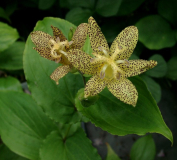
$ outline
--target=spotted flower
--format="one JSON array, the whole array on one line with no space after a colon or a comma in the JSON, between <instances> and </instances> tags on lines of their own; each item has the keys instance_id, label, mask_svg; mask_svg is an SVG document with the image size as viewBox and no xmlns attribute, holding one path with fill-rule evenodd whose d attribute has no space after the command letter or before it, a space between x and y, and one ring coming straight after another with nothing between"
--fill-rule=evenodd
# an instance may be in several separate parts
<instances>
[{"instance_id":1,"label":"spotted flower","mask_svg":"<svg viewBox=\"0 0 177 160\"><path fill-rule=\"evenodd\" d=\"M157 62L152 60L149 61L145 60L128 60L132 53L137 43L138 39L138 29L134 26L130 26L126 28L116 37L111 46L110 49L105 38L95 20L90 16L88 26L88 32L92 49L93 49L94 58L80 50L76 49L70 50L68 56L69 61L78 69L83 73L93 75L91 79L86 83L84 94L85 98L96 95L103 90L106 86L113 95L125 103L129 104L135 107L137 102L138 97L138 93L135 87L130 80L126 79L129 77L139 75L147 70L152 68L157 65Z\"/></svg>"},{"instance_id":2,"label":"spotted flower","mask_svg":"<svg viewBox=\"0 0 177 160\"><path fill-rule=\"evenodd\" d=\"M31 38L32 42L37 46L34 49L43 57L50 60L54 61L57 63L61 63L62 65L55 69L55 70L51 75L50 77L58 84L59 79L66 75L73 67L71 63L69 62L67 56L66 58L66 53L71 49L81 49L84 44L85 41L87 36L87 31L88 27L86 23L81 23L77 28L71 40L70 43L60 30L56 27L51 26L51 27L53 31L53 37L50 35L44 32L40 31L35 31L31 33Z\"/></svg>"}]
</instances>

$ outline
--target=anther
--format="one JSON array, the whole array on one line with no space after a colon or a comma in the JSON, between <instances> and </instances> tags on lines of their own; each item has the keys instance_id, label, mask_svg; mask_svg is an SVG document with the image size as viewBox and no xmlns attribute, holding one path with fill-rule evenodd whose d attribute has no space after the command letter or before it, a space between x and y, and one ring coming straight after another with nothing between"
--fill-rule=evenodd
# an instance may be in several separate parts
<instances>
[{"instance_id":1,"label":"anther","mask_svg":"<svg viewBox=\"0 0 177 160\"><path fill-rule=\"evenodd\" d=\"M69 45L73 44L73 41L71 41L70 40Z\"/></svg>"},{"instance_id":2,"label":"anther","mask_svg":"<svg viewBox=\"0 0 177 160\"><path fill-rule=\"evenodd\" d=\"M105 76L105 72L108 66L106 63L102 68L101 72L100 73L100 77L102 80Z\"/></svg>"},{"instance_id":3,"label":"anther","mask_svg":"<svg viewBox=\"0 0 177 160\"><path fill-rule=\"evenodd\" d=\"M62 50L59 50L59 52L65 55L66 57L67 55L67 53Z\"/></svg>"},{"instance_id":4,"label":"anther","mask_svg":"<svg viewBox=\"0 0 177 160\"><path fill-rule=\"evenodd\" d=\"M120 80L121 76L122 75L118 72L116 75L116 79L119 80Z\"/></svg>"},{"instance_id":5,"label":"anther","mask_svg":"<svg viewBox=\"0 0 177 160\"><path fill-rule=\"evenodd\" d=\"M120 63L126 64L125 65L129 66L129 61L125 59L123 60L118 60L115 62L119 64Z\"/></svg>"},{"instance_id":6,"label":"anther","mask_svg":"<svg viewBox=\"0 0 177 160\"><path fill-rule=\"evenodd\" d=\"M58 43L60 42L60 38L58 36L56 39L57 44Z\"/></svg>"}]
</instances>

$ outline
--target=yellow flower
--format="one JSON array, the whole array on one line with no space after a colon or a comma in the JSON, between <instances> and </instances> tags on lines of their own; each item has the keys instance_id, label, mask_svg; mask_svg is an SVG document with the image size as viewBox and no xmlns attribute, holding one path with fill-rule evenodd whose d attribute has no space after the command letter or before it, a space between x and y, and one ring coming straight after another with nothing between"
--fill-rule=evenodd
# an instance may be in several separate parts
<instances>
[{"instance_id":1,"label":"yellow flower","mask_svg":"<svg viewBox=\"0 0 177 160\"><path fill-rule=\"evenodd\" d=\"M76 49L70 50L68 56L69 60L75 68L79 69L83 73L93 75L93 77L87 82L84 93L85 99L89 96L93 96L97 94L103 90L106 86L113 95L125 103L129 104L133 106L136 106L138 95L137 91L135 87L130 80L126 79L129 77L141 74L147 70L152 68L157 65L157 62L152 60L149 61L145 60L128 60L132 53L137 43L138 39L138 31L135 26L131 26L124 29L117 37L113 42L110 49L105 38L95 20L90 16L88 26L88 32L92 49L93 51L94 58L80 50Z\"/></svg>"},{"instance_id":2,"label":"yellow flower","mask_svg":"<svg viewBox=\"0 0 177 160\"><path fill-rule=\"evenodd\" d=\"M60 66L52 73L50 77L58 84L58 80L64 76L70 71L73 66L72 65L68 60L66 56L66 53L71 49L81 49L84 44L85 41L87 36L88 25L85 23L81 23L77 28L72 38L72 41L68 42L67 38L63 35L63 34L58 28L51 26L51 27L53 31L53 37L50 35L44 32L40 31L35 31L31 33L31 38L32 42L37 46L34 49L43 57L50 60L55 61L56 63L60 63L63 65L61 66Z\"/></svg>"}]
</instances>

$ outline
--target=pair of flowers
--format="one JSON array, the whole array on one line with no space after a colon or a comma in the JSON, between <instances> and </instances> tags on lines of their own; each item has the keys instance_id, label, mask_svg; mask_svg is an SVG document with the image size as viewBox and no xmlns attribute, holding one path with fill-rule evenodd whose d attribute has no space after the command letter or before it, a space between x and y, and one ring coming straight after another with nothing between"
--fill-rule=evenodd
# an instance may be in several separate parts
<instances>
[{"instance_id":1,"label":"pair of flowers","mask_svg":"<svg viewBox=\"0 0 177 160\"><path fill-rule=\"evenodd\" d=\"M86 84L84 94L85 98L96 95L102 91L106 86L113 95L125 103L136 106L137 101L138 97L138 93L135 87L130 80L126 79L129 77L138 75L156 66L158 62L151 60L150 61L144 60L133 60L127 61L133 52L138 40L138 29L134 26L130 26L126 28L116 37L111 46L110 49L105 38L96 22L93 17L89 17L88 24L84 23L79 25L76 30L72 38L72 41L69 42L59 29L55 27L51 26L53 31L53 37L48 34L41 31L35 31L31 33L31 40L36 46L35 50L43 57L61 64L51 75L51 79L55 80L58 85L58 80L64 76L74 67L82 72L86 74L93 75L90 79ZM94 57L92 57L86 53L81 51L86 39L88 33L91 45L93 52Z\"/></svg>"}]
</instances>

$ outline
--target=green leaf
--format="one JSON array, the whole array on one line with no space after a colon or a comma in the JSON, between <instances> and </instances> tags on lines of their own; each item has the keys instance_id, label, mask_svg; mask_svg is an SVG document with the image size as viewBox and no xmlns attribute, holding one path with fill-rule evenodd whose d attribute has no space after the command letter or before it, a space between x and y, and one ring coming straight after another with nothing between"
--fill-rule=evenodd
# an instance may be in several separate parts
<instances>
[{"instance_id":1,"label":"green leaf","mask_svg":"<svg viewBox=\"0 0 177 160\"><path fill-rule=\"evenodd\" d=\"M176 66L177 62L177 57L173 57L168 61L167 66L168 66L167 69L168 67L167 75L166 76L171 79L173 80L177 80L177 64Z\"/></svg>"},{"instance_id":2,"label":"green leaf","mask_svg":"<svg viewBox=\"0 0 177 160\"><path fill-rule=\"evenodd\" d=\"M52 6L55 2L57 0L39 0L39 4L38 5L39 9L44 10L46 10L50 8L51 6L52 8Z\"/></svg>"},{"instance_id":3,"label":"green leaf","mask_svg":"<svg viewBox=\"0 0 177 160\"><path fill-rule=\"evenodd\" d=\"M136 54L134 55L140 56L143 51L144 47L145 48L143 44L140 42L138 42L133 52L133 54Z\"/></svg>"},{"instance_id":4,"label":"green leaf","mask_svg":"<svg viewBox=\"0 0 177 160\"><path fill-rule=\"evenodd\" d=\"M18 70L23 69L23 63L22 58L23 60L23 54L25 46L25 42L16 42L14 43L7 49L1 53L0 54L0 69L11 70Z\"/></svg>"},{"instance_id":5,"label":"green leaf","mask_svg":"<svg viewBox=\"0 0 177 160\"><path fill-rule=\"evenodd\" d=\"M118 11L121 4L122 0L98 0L97 4L96 5L96 12L102 16L107 17L113 16L117 14Z\"/></svg>"},{"instance_id":6,"label":"green leaf","mask_svg":"<svg viewBox=\"0 0 177 160\"><path fill-rule=\"evenodd\" d=\"M175 36L174 32L168 22L158 15L151 15L149 16L148 16L139 20L136 25L138 27L139 33L139 39L147 48L151 49L155 49L157 50L169 47L172 47L176 42L175 40Z\"/></svg>"},{"instance_id":7,"label":"green leaf","mask_svg":"<svg viewBox=\"0 0 177 160\"><path fill-rule=\"evenodd\" d=\"M124 21L121 21L117 24L115 24L115 20L112 21L110 18L110 22L108 19L108 22L104 24L103 25L101 28L102 31L106 38L107 42L112 44L113 41L117 36L125 27L126 25Z\"/></svg>"},{"instance_id":8,"label":"green leaf","mask_svg":"<svg viewBox=\"0 0 177 160\"><path fill-rule=\"evenodd\" d=\"M70 9L78 7L82 7L92 9L94 8L95 0L73 0L75 1L71 0L60 0L59 2L61 7L64 8L69 8Z\"/></svg>"},{"instance_id":9,"label":"green leaf","mask_svg":"<svg viewBox=\"0 0 177 160\"><path fill-rule=\"evenodd\" d=\"M79 128L76 132L71 135L73 136L68 136L65 140L61 135L61 134L56 131L51 133L44 141L44 142L40 150L40 152L41 160L85 160L101 160L100 156L98 154L96 149L91 145L91 141L87 138L85 134L81 128Z\"/></svg>"},{"instance_id":10,"label":"green leaf","mask_svg":"<svg viewBox=\"0 0 177 160\"><path fill-rule=\"evenodd\" d=\"M6 19L9 23L10 21L10 20L8 16L4 10L4 9L0 7L0 17Z\"/></svg>"},{"instance_id":11,"label":"green leaf","mask_svg":"<svg viewBox=\"0 0 177 160\"><path fill-rule=\"evenodd\" d=\"M80 99L83 99L77 95L75 101L77 109L85 116L90 119L92 123L106 131L114 135L123 136L129 134L134 134L143 135L148 132L153 133L159 133L163 135L167 138L173 143L173 138L172 134L170 130L166 125L163 119L159 109L157 105L152 97L143 81L138 77L129 78L135 86L138 92L138 101L136 107L132 107L132 106L124 103L119 100L115 97L106 89L101 92L98 100L95 104L88 107L82 107Z\"/></svg>"},{"instance_id":12,"label":"green leaf","mask_svg":"<svg viewBox=\"0 0 177 160\"><path fill-rule=\"evenodd\" d=\"M4 51L6 49L19 38L19 34L18 34L17 30L11 27L7 24L2 22L0 22L0 45L1 43L0 48L0 52Z\"/></svg>"},{"instance_id":13,"label":"green leaf","mask_svg":"<svg viewBox=\"0 0 177 160\"><path fill-rule=\"evenodd\" d=\"M86 23L88 22L88 18L92 15L92 11L88 9L85 9L78 7L77 8L71 9L66 15L65 19L78 26L78 25L82 23Z\"/></svg>"},{"instance_id":14,"label":"green leaf","mask_svg":"<svg viewBox=\"0 0 177 160\"><path fill-rule=\"evenodd\" d=\"M155 142L154 141L151 135L146 135L148 136L145 136L141 138L140 138L134 143L130 153L131 160L154 160L156 152Z\"/></svg>"},{"instance_id":15,"label":"green leaf","mask_svg":"<svg viewBox=\"0 0 177 160\"><path fill-rule=\"evenodd\" d=\"M132 12L138 8L144 1L145 0L138 0L134 1L130 0L122 0L122 2L119 8L118 15L121 16L126 15Z\"/></svg>"},{"instance_id":16,"label":"green leaf","mask_svg":"<svg viewBox=\"0 0 177 160\"><path fill-rule=\"evenodd\" d=\"M118 156L113 150L108 143L106 143L108 152L107 151L107 155L106 160L121 160Z\"/></svg>"},{"instance_id":17,"label":"green leaf","mask_svg":"<svg viewBox=\"0 0 177 160\"><path fill-rule=\"evenodd\" d=\"M14 12L14 11L18 9L18 1L16 0L12 1L8 1L8 5L7 5L5 10L7 15L8 15L8 17L12 15Z\"/></svg>"},{"instance_id":18,"label":"green leaf","mask_svg":"<svg viewBox=\"0 0 177 160\"><path fill-rule=\"evenodd\" d=\"M0 159L3 160L27 160L27 159L20 156L16 154L11 151L4 145L0 145Z\"/></svg>"},{"instance_id":19,"label":"green leaf","mask_svg":"<svg viewBox=\"0 0 177 160\"><path fill-rule=\"evenodd\" d=\"M42 110L30 96L26 94L18 92L8 91L0 91L0 98L1 96L0 103L0 134L3 141L12 151L20 155L30 159L33 160L39 160L39 149L41 145L42 140L45 139L48 134L56 128L52 121L44 114Z\"/></svg>"},{"instance_id":20,"label":"green leaf","mask_svg":"<svg viewBox=\"0 0 177 160\"><path fill-rule=\"evenodd\" d=\"M85 52L93 57L93 54L92 56L93 51L91 47L90 42L89 36L87 36L87 38L85 42L83 48L84 53Z\"/></svg>"},{"instance_id":21,"label":"green leaf","mask_svg":"<svg viewBox=\"0 0 177 160\"><path fill-rule=\"evenodd\" d=\"M29 88L32 92L32 96L37 102L41 106L42 106L47 115L51 118L58 122L65 123L74 123L80 121L81 117L79 113L76 110L74 102L75 95L80 88L84 87L84 82L83 84L82 78L80 74L74 74L68 73L65 77L61 78L58 86L54 81L50 79L50 76L54 70L59 66L53 61L48 60L42 57L33 49L34 45L29 37L26 43L24 54L24 66L25 74L28 84ZM63 33L66 37L71 27L75 28L74 25L64 20L57 18L44 18L44 20L38 22L34 30L38 30L43 31L52 35L52 29L49 27L52 25L60 28Z\"/></svg>"},{"instance_id":22,"label":"green leaf","mask_svg":"<svg viewBox=\"0 0 177 160\"><path fill-rule=\"evenodd\" d=\"M15 78L8 76L10 77L0 78L0 91L8 91L6 90L11 91L20 91L21 93L22 89L20 82Z\"/></svg>"},{"instance_id":23,"label":"green leaf","mask_svg":"<svg viewBox=\"0 0 177 160\"><path fill-rule=\"evenodd\" d=\"M151 56L149 60L154 60L158 62L157 66L145 72L146 74L152 77L156 77L157 78L165 76L167 72L167 64L163 57L162 56L158 54L153 54L155 55Z\"/></svg>"},{"instance_id":24,"label":"green leaf","mask_svg":"<svg viewBox=\"0 0 177 160\"><path fill-rule=\"evenodd\" d=\"M140 77L143 79L146 84L148 89L158 104L159 100L160 102L161 96L161 89L160 85L156 82L150 77L145 75L146 74L142 74Z\"/></svg>"},{"instance_id":25,"label":"green leaf","mask_svg":"<svg viewBox=\"0 0 177 160\"><path fill-rule=\"evenodd\" d=\"M139 58L137 55L133 54L132 54L129 59L130 60L140 59Z\"/></svg>"},{"instance_id":26,"label":"green leaf","mask_svg":"<svg viewBox=\"0 0 177 160\"><path fill-rule=\"evenodd\" d=\"M177 20L177 9L176 11L177 5L177 1L175 0L159 0L158 5L158 13L163 17L173 24L175 24Z\"/></svg>"}]
</instances>

